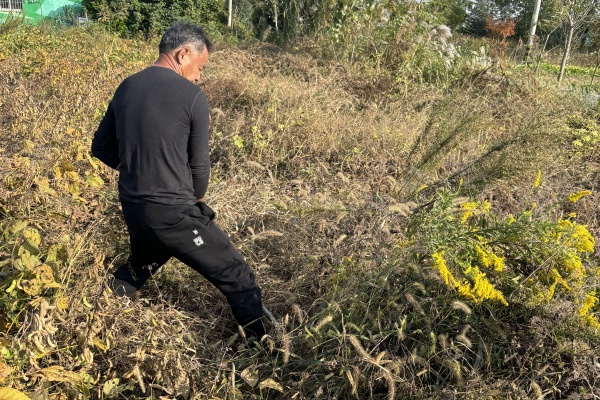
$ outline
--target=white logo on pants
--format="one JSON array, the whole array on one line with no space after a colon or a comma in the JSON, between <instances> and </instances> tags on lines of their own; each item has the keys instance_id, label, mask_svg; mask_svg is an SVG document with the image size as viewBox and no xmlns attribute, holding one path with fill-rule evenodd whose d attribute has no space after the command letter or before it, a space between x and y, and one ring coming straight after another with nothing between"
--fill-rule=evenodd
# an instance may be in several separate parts
<instances>
[{"instance_id":1,"label":"white logo on pants","mask_svg":"<svg viewBox=\"0 0 600 400\"><path fill-rule=\"evenodd\" d=\"M197 238L196 236L193 240L196 245L196 246L200 246L204 244L204 243L203 239L199 236Z\"/></svg>"}]
</instances>

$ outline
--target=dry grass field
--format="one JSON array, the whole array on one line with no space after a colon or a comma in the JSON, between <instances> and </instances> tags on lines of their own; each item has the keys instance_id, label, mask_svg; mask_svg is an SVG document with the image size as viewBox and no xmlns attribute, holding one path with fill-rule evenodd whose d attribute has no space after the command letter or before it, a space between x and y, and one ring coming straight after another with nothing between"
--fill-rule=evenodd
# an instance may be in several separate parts
<instances>
[{"instance_id":1,"label":"dry grass field","mask_svg":"<svg viewBox=\"0 0 600 400\"><path fill-rule=\"evenodd\" d=\"M180 399L450 399L551 398L592 399L600 397L600 272L594 238L599 238L600 129L598 112L584 107L578 100L540 86L528 72L507 63L485 68L464 67L440 86L358 62L351 64L320 55L314 42L284 49L265 44L217 45L201 81L211 107L211 180L206 201L219 212L219 222L255 270L266 302L277 319L258 347L248 347L240 337L224 298L212 287L174 259L132 300L115 297L105 288L109 271L128 257L128 239L118 200L117 175L89 155L91 138L120 80L154 62L156 44L117 38L93 26L85 29L55 29L8 23L0 27L0 399Z\"/></svg>"}]
</instances>

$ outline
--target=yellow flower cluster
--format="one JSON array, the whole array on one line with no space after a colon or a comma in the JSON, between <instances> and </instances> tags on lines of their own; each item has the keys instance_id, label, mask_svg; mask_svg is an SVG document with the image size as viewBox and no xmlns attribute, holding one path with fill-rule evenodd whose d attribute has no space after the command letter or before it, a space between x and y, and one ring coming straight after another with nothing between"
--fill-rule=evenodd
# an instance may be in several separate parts
<instances>
[{"instance_id":1,"label":"yellow flower cluster","mask_svg":"<svg viewBox=\"0 0 600 400\"><path fill-rule=\"evenodd\" d=\"M569 274L569 278L580 282L586 275L586 271L583 266L581 258L574 252L569 252L564 254L562 258L562 264L565 271Z\"/></svg>"},{"instance_id":2,"label":"yellow flower cluster","mask_svg":"<svg viewBox=\"0 0 600 400\"><path fill-rule=\"evenodd\" d=\"M477 267L470 266L464 271L465 275L471 279L473 283L473 286L467 283L458 288L458 291L464 296L471 298L476 302L480 302L487 299L499 301L506 306L509 306L502 293L493 286L486 277L486 274L481 272Z\"/></svg>"},{"instance_id":3,"label":"yellow flower cluster","mask_svg":"<svg viewBox=\"0 0 600 400\"><path fill-rule=\"evenodd\" d=\"M462 219L461 217L461 222L464 223L477 211L477 203L475 202L467 202L462 204L461 205L461 209L463 212Z\"/></svg>"},{"instance_id":4,"label":"yellow flower cluster","mask_svg":"<svg viewBox=\"0 0 600 400\"><path fill-rule=\"evenodd\" d=\"M590 313L597 304L598 304L599 300L594 290L586 295L582 305L579 309L578 312L584 323L586 323L593 328L600 330L600 322L597 317Z\"/></svg>"},{"instance_id":5,"label":"yellow flower cluster","mask_svg":"<svg viewBox=\"0 0 600 400\"><path fill-rule=\"evenodd\" d=\"M432 254L433 266L436 270L437 269L445 284L453 288L457 287L459 284L448 269L446 265L445 261L443 257L443 252L437 252Z\"/></svg>"},{"instance_id":6,"label":"yellow flower cluster","mask_svg":"<svg viewBox=\"0 0 600 400\"><path fill-rule=\"evenodd\" d=\"M491 203L488 201L479 202L472 201L463 203L460 207L463 213L461 218L461 222L464 223L472 216L478 211L486 213L490 212L491 208Z\"/></svg>"},{"instance_id":7,"label":"yellow flower cluster","mask_svg":"<svg viewBox=\"0 0 600 400\"><path fill-rule=\"evenodd\" d=\"M480 210L484 212L490 212L491 210L491 203L488 201L484 201L480 203Z\"/></svg>"},{"instance_id":8,"label":"yellow flower cluster","mask_svg":"<svg viewBox=\"0 0 600 400\"><path fill-rule=\"evenodd\" d=\"M447 268L446 263L443 257L443 252L437 252L432 254L433 266L439 273L446 285L455 290L462 296L468 298L478 303L484 300L497 300L507 306L509 306L501 292L494 288L487 278L485 273L480 272L478 268L470 266L464 272L467 277L473 282L472 286L467 280L462 283L458 282Z\"/></svg>"},{"instance_id":9,"label":"yellow flower cluster","mask_svg":"<svg viewBox=\"0 0 600 400\"><path fill-rule=\"evenodd\" d=\"M480 245L476 244L475 246L475 250L477 254L478 260L481 265L488 268L493 266L494 271L498 272L502 272L504 268L504 258L496 255L491 250L483 249Z\"/></svg>"},{"instance_id":10,"label":"yellow flower cluster","mask_svg":"<svg viewBox=\"0 0 600 400\"><path fill-rule=\"evenodd\" d=\"M575 203L581 198L592 194L592 191L588 190L584 190L582 191L576 192L571 194L567 197L567 201L570 202Z\"/></svg>"},{"instance_id":11,"label":"yellow flower cluster","mask_svg":"<svg viewBox=\"0 0 600 400\"><path fill-rule=\"evenodd\" d=\"M565 244L568 246L578 250L580 252L594 252L595 240L585 226L569 220L559 220L559 226L565 230L570 236L565 239Z\"/></svg>"},{"instance_id":12,"label":"yellow flower cluster","mask_svg":"<svg viewBox=\"0 0 600 400\"><path fill-rule=\"evenodd\" d=\"M541 170L538 170L536 179L535 180L532 187L534 188L534 189L538 187L541 181Z\"/></svg>"},{"instance_id":13,"label":"yellow flower cluster","mask_svg":"<svg viewBox=\"0 0 600 400\"><path fill-rule=\"evenodd\" d=\"M550 271L549 277L552 281L552 284L548 288L546 295L546 301L549 302L553 298L556 288L559 284L569 291L572 289L560 274L556 268L555 268Z\"/></svg>"}]
</instances>

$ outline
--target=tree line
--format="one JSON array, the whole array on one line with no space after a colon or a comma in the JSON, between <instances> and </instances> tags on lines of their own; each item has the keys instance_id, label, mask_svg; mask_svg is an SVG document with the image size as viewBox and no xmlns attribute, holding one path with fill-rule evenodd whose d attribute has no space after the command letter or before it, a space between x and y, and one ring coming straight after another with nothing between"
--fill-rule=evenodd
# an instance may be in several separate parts
<instances>
[{"instance_id":1,"label":"tree line","mask_svg":"<svg viewBox=\"0 0 600 400\"><path fill-rule=\"evenodd\" d=\"M161 32L175 20L186 19L205 25L211 33L232 33L241 39L258 38L290 39L322 29L332 28L348 19L349 14L377 10L382 22L409 10L414 2L397 0L94 0L83 0L82 4L91 17L106 25L113 31L122 35L148 35ZM456 30L473 35L490 36L490 20L510 24L517 39L527 37L535 0L430 0L418 3L438 22ZM573 15L588 12L582 20L575 38L576 46L590 50L597 50L600 44L600 0L543 0L541 6L537 31L540 37L550 36L549 45L556 45L564 42L564 37L568 36L569 19L573 20Z\"/></svg>"}]
</instances>

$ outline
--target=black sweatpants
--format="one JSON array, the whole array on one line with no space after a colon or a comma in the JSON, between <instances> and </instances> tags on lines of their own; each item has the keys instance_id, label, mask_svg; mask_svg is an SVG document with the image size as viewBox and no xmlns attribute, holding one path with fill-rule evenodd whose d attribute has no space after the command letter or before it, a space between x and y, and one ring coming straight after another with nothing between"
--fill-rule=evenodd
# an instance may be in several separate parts
<instances>
[{"instance_id":1,"label":"black sweatpants","mask_svg":"<svg viewBox=\"0 0 600 400\"><path fill-rule=\"evenodd\" d=\"M261 293L252 270L233 246L229 238L214 221L215 212L202 201L192 205L138 204L122 201L123 214L129 231L131 243L131 253L128 263L120 266L114 274L115 281L125 281L138 289L165 263L173 256L201 274L224 294L231 307L234 316L238 323L243 326L259 320L262 315ZM254 326L252 330L260 330Z\"/></svg>"}]
</instances>

